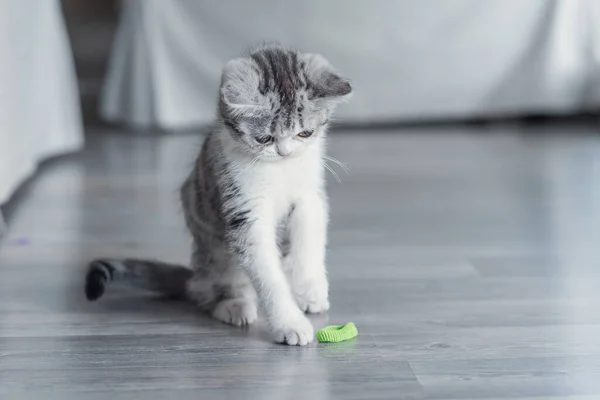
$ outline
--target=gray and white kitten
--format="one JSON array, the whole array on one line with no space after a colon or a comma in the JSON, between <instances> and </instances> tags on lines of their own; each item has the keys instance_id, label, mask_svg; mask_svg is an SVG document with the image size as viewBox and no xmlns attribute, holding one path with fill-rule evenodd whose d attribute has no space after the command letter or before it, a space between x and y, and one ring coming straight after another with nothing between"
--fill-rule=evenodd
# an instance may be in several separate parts
<instances>
[{"instance_id":1,"label":"gray and white kitten","mask_svg":"<svg viewBox=\"0 0 600 400\"><path fill-rule=\"evenodd\" d=\"M235 325L251 324L257 317L257 306L261 305L276 341L290 345L305 345L313 341L314 329L304 313L320 313L329 308L325 254L327 235L328 209L324 180L325 137L328 121L337 103L352 92L351 86L321 55L301 53L276 46L255 49L249 57L230 60L223 69L217 126L206 138L193 169L183 185L180 193L187 226L193 238L192 269L154 261L101 259L91 262L85 284L87 297L92 301L102 296L108 281L123 280L136 286L195 301L199 307L221 321Z\"/></svg>"}]
</instances>

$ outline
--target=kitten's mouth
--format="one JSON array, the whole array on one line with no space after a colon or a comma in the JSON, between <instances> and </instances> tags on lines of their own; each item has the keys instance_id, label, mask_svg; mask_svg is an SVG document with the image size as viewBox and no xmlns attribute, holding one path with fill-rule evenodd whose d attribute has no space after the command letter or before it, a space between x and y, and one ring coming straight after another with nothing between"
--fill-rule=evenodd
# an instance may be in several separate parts
<instances>
[{"instance_id":1,"label":"kitten's mouth","mask_svg":"<svg viewBox=\"0 0 600 400\"><path fill-rule=\"evenodd\" d=\"M274 162L283 161L295 158L301 154L301 152L296 152L288 155L272 154L266 155L262 155L260 156L260 160L268 162Z\"/></svg>"},{"instance_id":2,"label":"kitten's mouth","mask_svg":"<svg viewBox=\"0 0 600 400\"><path fill-rule=\"evenodd\" d=\"M271 162L275 162L283 160L287 158L289 158L289 156L271 155L267 156L261 156L260 159L262 161Z\"/></svg>"}]
</instances>

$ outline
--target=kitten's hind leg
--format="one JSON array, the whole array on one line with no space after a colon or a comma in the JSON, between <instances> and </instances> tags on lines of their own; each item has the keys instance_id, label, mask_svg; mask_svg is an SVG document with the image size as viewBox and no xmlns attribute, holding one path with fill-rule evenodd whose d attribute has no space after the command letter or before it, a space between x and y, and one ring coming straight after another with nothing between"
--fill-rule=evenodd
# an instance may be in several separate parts
<instances>
[{"instance_id":1,"label":"kitten's hind leg","mask_svg":"<svg viewBox=\"0 0 600 400\"><path fill-rule=\"evenodd\" d=\"M241 297L239 298L232 298L221 300L215 307L211 315L216 319L226 323L238 326L248 325L254 322L257 318L257 308L256 301Z\"/></svg>"},{"instance_id":2,"label":"kitten's hind leg","mask_svg":"<svg viewBox=\"0 0 600 400\"><path fill-rule=\"evenodd\" d=\"M248 325L254 322L257 318L257 296L248 276L234 261L230 259L227 263L227 269L220 276L215 287L219 300L212 312L213 317L223 322L237 326Z\"/></svg>"},{"instance_id":3,"label":"kitten's hind leg","mask_svg":"<svg viewBox=\"0 0 600 400\"><path fill-rule=\"evenodd\" d=\"M245 273L228 262L227 266L222 265L216 266L208 265L195 269L194 277L188 282L188 296L194 300L202 309L210 314L216 319L225 323L237 326L249 325L257 319L257 304L256 293Z\"/></svg>"}]
</instances>

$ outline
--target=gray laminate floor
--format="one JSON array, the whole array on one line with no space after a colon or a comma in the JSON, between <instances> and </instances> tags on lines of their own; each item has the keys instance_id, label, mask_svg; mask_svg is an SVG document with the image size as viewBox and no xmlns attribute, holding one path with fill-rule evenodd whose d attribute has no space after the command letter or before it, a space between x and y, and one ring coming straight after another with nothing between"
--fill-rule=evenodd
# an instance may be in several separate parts
<instances>
[{"instance_id":1,"label":"gray laminate floor","mask_svg":"<svg viewBox=\"0 0 600 400\"><path fill-rule=\"evenodd\" d=\"M200 145L198 135L151 137L103 133L92 134L85 153L50 163L24 192L12 217L10 234L0 246L0 399L369 399L600 399L600 137L593 128L565 127L526 129L513 124L493 127L337 132L331 136L330 154L346 162L351 172L342 185L330 180L332 215L329 254L332 308L328 315L312 318L316 326L354 321L361 332L355 341L334 345L314 344L307 348L285 347L270 343L261 323L247 331L228 327L200 315L190 306L164 301L146 293L113 290L97 304L84 301L81 278L87 259L98 256L143 256L186 262L189 243L177 205L176 190Z\"/></svg>"}]
</instances>

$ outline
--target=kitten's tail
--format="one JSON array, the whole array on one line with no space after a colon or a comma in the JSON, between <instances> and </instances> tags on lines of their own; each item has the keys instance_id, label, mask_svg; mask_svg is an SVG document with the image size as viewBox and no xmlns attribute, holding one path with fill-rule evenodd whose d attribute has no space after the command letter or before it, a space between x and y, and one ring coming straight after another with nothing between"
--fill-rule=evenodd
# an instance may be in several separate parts
<instances>
[{"instance_id":1,"label":"kitten's tail","mask_svg":"<svg viewBox=\"0 0 600 400\"><path fill-rule=\"evenodd\" d=\"M127 259L97 259L90 263L86 278L85 291L88 300L95 301L103 295L110 282L123 282L133 287L160 293L175 299L186 299L186 284L193 274L191 270L182 266L149 260Z\"/></svg>"}]
</instances>

